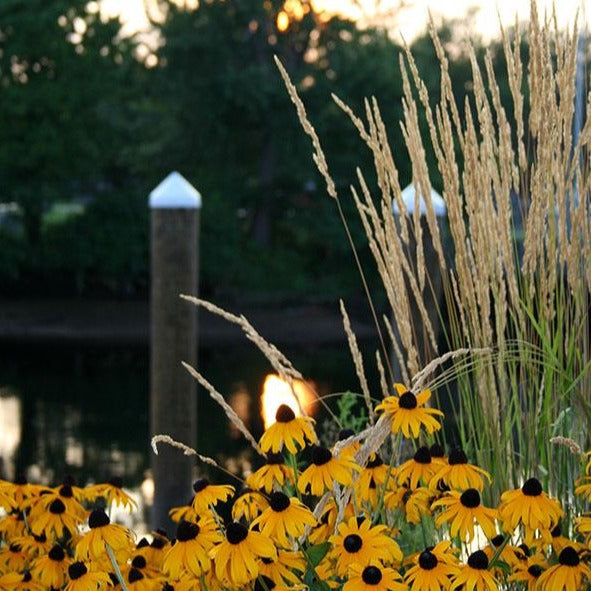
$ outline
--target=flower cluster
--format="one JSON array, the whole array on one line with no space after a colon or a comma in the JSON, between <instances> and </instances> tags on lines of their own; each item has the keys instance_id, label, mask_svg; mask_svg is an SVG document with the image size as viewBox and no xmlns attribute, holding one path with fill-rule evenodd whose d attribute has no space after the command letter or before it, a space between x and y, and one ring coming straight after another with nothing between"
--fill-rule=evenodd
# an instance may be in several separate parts
<instances>
[{"instance_id":1,"label":"flower cluster","mask_svg":"<svg viewBox=\"0 0 591 591\"><path fill-rule=\"evenodd\" d=\"M469 460L462 448L446 452L434 439L441 426L441 411L427 406L431 392L414 393L397 383L395 393L376 406L379 422L359 435L344 429L332 448L320 445L313 418L296 416L285 404L278 408L275 423L266 430L259 442L265 463L247 477L241 490L226 484L215 484L204 478L194 482L192 499L186 506L171 508L170 515L177 525L174 539L169 540L161 530L137 541L131 531L111 522L106 511L97 507L96 500L103 499L102 507L117 503L133 510L133 503L122 489L120 481L78 489L71 481L52 488L21 482L0 482L0 503L6 515L0 520L0 591L93 591L107 587L141 591L219 591L226 590L267 591L293 589L360 591L491 591L507 589L578 591L591 581L588 563L591 546L591 516L581 515L567 528L561 503L547 494L538 478L526 478L519 488L504 492L495 507L484 503L492 476ZM574 492L588 502L591 496L591 458ZM413 449L407 461L399 462L399 449ZM386 435L375 445L375 432L385 429Z\"/></svg>"}]
</instances>

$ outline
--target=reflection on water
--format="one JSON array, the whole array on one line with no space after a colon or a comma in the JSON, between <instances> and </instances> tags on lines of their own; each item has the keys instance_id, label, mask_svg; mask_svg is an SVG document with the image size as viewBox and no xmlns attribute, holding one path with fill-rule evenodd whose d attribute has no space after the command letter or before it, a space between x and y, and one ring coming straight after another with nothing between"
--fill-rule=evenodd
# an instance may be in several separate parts
<instances>
[{"instance_id":1,"label":"reflection on water","mask_svg":"<svg viewBox=\"0 0 591 591\"><path fill-rule=\"evenodd\" d=\"M11 345L0 347L0 477L12 478L15 474L26 473L32 480L55 483L69 473L81 484L92 481L104 481L115 475L123 476L126 486L143 486L148 494L149 482L146 478L150 463L148 412L149 388L149 361L147 348L96 346ZM270 369L266 361L258 351L247 345L242 347L200 350L199 369L234 407L257 438L263 431L259 400L263 382ZM198 392L198 451L223 463L234 457L234 468L248 466L253 461L242 437L236 435L221 409L202 389ZM329 348L323 345L321 353L314 349L286 351L296 367L307 377L312 378L320 394L359 388L346 347Z\"/></svg>"}]
</instances>

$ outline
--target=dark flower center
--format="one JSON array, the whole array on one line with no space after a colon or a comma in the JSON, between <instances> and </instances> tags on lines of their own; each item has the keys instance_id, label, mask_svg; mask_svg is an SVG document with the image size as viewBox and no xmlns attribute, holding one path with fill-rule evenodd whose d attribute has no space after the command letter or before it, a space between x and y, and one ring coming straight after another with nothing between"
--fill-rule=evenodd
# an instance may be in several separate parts
<instances>
[{"instance_id":1,"label":"dark flower center","mask_svg":"<svg viewBox=\"0 0 591 591\"><path fill-rule=\"evenodd\" d=\"M23 582L27 582L31 581L32 577L30 573L31 572L26 571L23 576Z\"/></svg>"},{"instance_id":2,"label":"dark flower center","mask_svg":"<svg viewBox=\"0 0 591 591\"><path fill-rule=\"evenodd\" d=\"M362 575L362 579L364 583L371 585L376 585L380 582L382 578L382 574L380 569L374 566L368 566L363 570Z\"/></svg>"},{"instance_id":3,"label":"dark flower center","mask_svg":"<svg viewBox=\"0 0 591 591\"><path fill-rule=\"evenodd\" d=\"M523 552L523 556L525 560L529 555L530 557L530 550L528 546L524 543L523 543L518 546L518 548Z\"/></svg>"},{"instance_id":4,"label":"dark flower center","mask_svg":"<svg viewBox=\"0 0 591 591\"><path fill-rule=\"evenodd\" d=\"M259 575L254 585L254 591L270 591L276 587L275 583L268 577L264 575Z\"/></svg>"},{"instance_id":5,"label":"dark flower center","mask_svg":"<svg viewBox=\"0 0 591 591\"><path fill-rule=\"evenodd\" d=\"M193 489L195 493L198 493L205 489L210 483L208 479L204 478L195 481L193 485Z\"/></svg>"},{"instance_id":6,"label":"dark flower center","mask_svg":"<svg viewBox=\"0 0 591 591\"><path fill-rule=\"evenodd\" d=\"M437 557L430 551L426 550L421 553L419 557L419 565L422 569L427 570L432 570L437 566L438 562Z\"/></svg>"},{"instance_id":7,"label":"dark flower center","mask_svg":"<svg viewBox=\"0 0 591 591\"><path fill-rule=\"evenodd\" d=\"M348 428L346 429L341 429L339 432L338 436L338 440L341 441L349 438L355 435L355 433L352 429Z\"/></svg>"},{"instance_id":8,"label":"dark flower center","mask_svg":"<svg viewBox=\"0 0 591 591\"><path fill-rule=\"evenodd\" d=\"M551 531L551 536L553 537L557 537L561 536L561 527L558 523Z\"/></svg>"},{"instance_id":9,"label":"dark flower center","mask_svg":"<svg viewBox=\"0 0 591 591\"><path fill-rule=\"evenodd\" d=\"M177 540L181 542L185 542L196 538L200 531L199 527L196 523L185 521L181 521L177 528L176 536Z\"/></svg>"},{"instance_id":10,"label":"dark flower center","mask_svg":"<svg viewBox=\"0 0 591 591\"><path fill-rule=\"evenodd\" d=\"M578 554L574 548L570 546L566 546L560 553L558 560L561 565L575 567L579 565L580 561Z\"/></svg>"},{"instance_id":11,"label":"dark flower center","mask_svg":"<svg viewBox=\"0 0 591 591\"><path fill-rule=\"evenodd\" d=\"M482 570L486 570L488 567L488 559L485 552L481 550L478 550L470 555L468 559L468 566L474 569Z\"/></svg>"},{"instance_id":12,"label":"dark flower center","mask_svg":"<svg viewBox=\"0 0 591 591\"><path fill-rule=\"evenodd\" d=\"M107 482L111 485L117 488L122 488L123 484L123 479L119 476L114 476Z\"/></svg>"},{"instance_id":13,"label":"dark flower center","mask_svg":"<svg viewBox=\"0 0 591 591\"><path fill-rule=\"evenodd\" d=\"M501 534L494 536L491 540L492 545L497 548L499 547L503 544L505 537Z\"/></svg>"},{"instance_id":14,"label":"dark flower center","mask_svg":"<svg viewBox=\"0 0 591 591\"><path fill-rule=\"evenodd\" d=\"M65 557L65 553L62 547L61 546L56 544L51 549L48 554L49 558L54 561L59 562L61 562Z\"/></svg>"},{"instance_id":15,"label":"dark flower center","mask_svg":"<svg viewBox=\"0 0 591 591\"><path fill-rule=\"evenodd\" d=\"M345 550L349 553L354 553L358 552L361 548L363 544L362 540L360 536L356 534L350 534L345 537L343 545Z\"/></svg>"},{"instance_id":16,"label":"dark flower center","mask_svg":"<svg viewBox=\"0 0 591 591\"><path fill-rule=\"evenodd\" d=\"M269 465L281 465L285 462L283 454L280 452L275 453L271 452L268 452L266 458L267 458L267 462L265 462Z\"/></svg>"},{"instance_id":17,"label":"dark flower center","mask_svg":"<svg viewBox=\"0 0 591 591\"><path fill-rule=\"evenodd\" d=\"M41 543L45 543L47 540L45 533L40 534L42 535L37 535L33 534L33 537L36 542Z\"/></svg>"},{"instance_id":18,"label":"dark flower center","mask_svg":"<svg viewBox=\"0 0 591 591\"><path fill-rule=\"evenodd\" d=\"M159 536L156 536L152 541L150 545L153 548L159 550L165 547L167 542L167 539Z\"/></svg>"},{"instance_id":19,"label":"dark flower center","mask_svg":"<svg viewBox=\"0 0 591 591\"><path fill-rule=\"evenodd\" d=\"M72 498L73 496L73 491L71 486L66 484L59 488L59 495L66 498Z\"/></svg>"},{"instance_id":20,"label":"dark flower center","mask_svg":"<svg viewBox=\"0 0 591 591\"><path fill-rule=\"evenodd\" d=\"M537 578L541 575L542 571L542 569L539 565L533 564L535 565L531 565L528 569L528 573L535 578Z\"/></svg>"},{"instance_id":21,"label":"dark flower center","mask_svg":"<svg viewBox=\"0 0 591 591\"><path fill-rule=\"evenodd\" d=\"M422 464L427 464L431 463L431 456L429 450L426 446L423 446L418 449L414 455L415 462Z\"/></svg>"},{"instance_id":22,"label":"dark flower center","mask_svg":"<svg viewBox=\"0 0 591 591\"><path fill-rule=\"evenodd\" d=\"M411 391L407 391L399 396L399 407L406 409L411 410L417 407L417 400L415 395Z\"/></svg>"},{"instance_id":23,"label":"dark flower center","mask_svg":"<svg viewBox=\"0 0 591 591\"><path fill-rule=\"evenodd\" d=\"M479 506L481 501L480 494L476 489L470 488L463 492L460 497L460 501L464 507L469 508L475 508Z\"/></svg>"},{"instance_id":24,"label":"dark flower center","mask_svg":"<svg viewBox=\"0 0 591 591\"><path fill-rule=\"evenodd\" d=\"M524 495L529 496L540 496L542 493L542 487L540 482L535 478L531 478L525 482L522 487L522 491Z\"/></svg>"},{"instance_id":25,"label":"dark flower center","mask_svg":"<svg viewBox=\"0 0 591 591\"><path fill-rule=\"evenodd\" d=\"M166 530L162 528L157 528L155 531L155 533L167 539L168 539L168 536Z\"/></svg>"},{"instance_id":26,"label":"dark flower center","mask_svg":"<svg viewBox=\"0 0 591 591\"><path fill-rule=\"evenodd\" d=\"M455 448L450 454L448 460L450 465L467 464L468 462L467 456L463 450L459 448Z\"/></svg>"},{"instance_id":27,"label":"dark flower center","mask_svg":"<svg viewBox=\"0 0 591 591\"><path fill-rule=\"evenodd\" d=\"M277 491L271 494L269 500L270 506L274 512L281 512L287 509L290 505L290 500L288 496L281 492Z\"/></svg>"},{"instance_id":28,"label":"dark flower center","mask_svg":"<svg viewBox=\"0 0 591 591\"><path fill-rule=\"evenodd\" d=\"M91 529L102 527L109 525L110 521L109 517L104 511L100 509L95 509L97 510L93 510L89 517L88 524Z\"/></svg>"},{"instance_id":29,"label":"dark flower center","mask_svg":"<svg viewBox=\"0 0 591 591\"><path fill-rule=\"evenodd\" d=\"M136 549L140 549L145 547L149 547L150 546L150 542L144 537L142 537L136 546Z\"/></svg>"},{"instance_id":30,"label":"dark flower center","mask_svg":"<svg viewBox=\"0 0 591 591\"><path fill-rule=\"evenodd\" d=\"M319 466L323 465L329 462L333 458L332 454L330 450L324 447L320 446L314 446L312 453L312 461L314 465Z\"/></svg>"},{"instance_id":31,"label":"dark flower center","mask_svg":"<svg viewBox=\"0 0 591 591\"><path fill-rule=\"evenodd\" d=\"M54 499L50 504L48 508L50 513L57 515L62 514L65 512L66 508L63 502L59 499Z\"/></svg>"},{"instance_id":32,"label":"dark flower center","mask_svg":"<svg viewBox=\"0 0 591 591\"><path fill-rule=\"evenodd\" d=\"M146 560L143 556L139 555L132 560L132 566L137 569L141 569L145 568L147 564Z\"/></svg>"},{"instance_id":33,"label":"dark flower center","mask_svg":"<svg viewBox=\"0 0 591 591\"><path fill-rule=\"evenodd\" d=\"M434 444L430 447L430 451L432 458L435 457L440 458L444 457L444 450L442 446L438 444Z\"/></svg>"},{"instance_id":34,"label":"dark flower center","mask_svg":"<svg viewBox=\"0 0 591 591\"><path fill-rule=\"evenodd\" d=\"M9 548L10 552L17 553L19 553L21 550L21 546L18 544L12 543L14 544L10 544Z\"/></svg>"},{"instance_id":35,"label":"dark flower center","mask_svg":"<svg viewBox=\"0 0 591 591\"><path fill-rule=\"evenodd\" d=\"M273 559L264 557L262 557L261 560L263 563L267 565L272 563L273 561Z\"/></svg>"},{"instance_id":36,"label":"dark flower center","mask_svg":"<svg viewBox=\"0 0 591 591\"><path fill-rule=\"evenodd\" d=\"M236 545L243 541L248 536L248 530L245 526L238 522L231 522L226 529L226 535L227 539L231 544Z\"/></svg>"},{"instance_id":37,"label":"dark flower center","mask_svg":"<svg viewBox=\"0 0 591 591\"><path fill-rule=\"evenodd\" d=\"M174 591L174 587L169 583L167 583L163 586L162 591Z\"/></svg>"},{"instance_id":38,"label":"dark flower center","mask_svg":"<svg viewBox=\"0 0 591 591\"><path fill-rule=\"evenodd\" d=\"M73 563L68 567L68 571L69 577L73 580L78 579L84 575L88 572L86 567L83 562L78 561Z\"/></svg>"},{"instance_id":39,"label":"dark flower center","mask_svg":"<svg viewBox=\"0 0 591 591\"><path fill-rule=\"evenodd\" d=\"M383 461L379 454L375 453L372 458L367 464L367 468L374 468L379 467L383 465Z\"/></svg>"},{"instance_id":40,"label":"dark flower center","mask_svg":"<svg viewBox=\"0 0 591 591\"><path fill-rule=\"evenodd\" d=\"M129 583L132 583L140 580L144 578L144 576L142 572L136 568L131 568L128 575L128 579Z\"/></svg>"},{"instance_id":41,"label":"dark flower center","mask_svg":"<svg viewBox=\"0 0 591 591\"><path fill-rule=\"evenodd\" d=\"M281 404L278 408L276 412L276 421L282 423L287 423L295 419L295 414L293 410L287 405Z\"/></svg>"}]
</instances>

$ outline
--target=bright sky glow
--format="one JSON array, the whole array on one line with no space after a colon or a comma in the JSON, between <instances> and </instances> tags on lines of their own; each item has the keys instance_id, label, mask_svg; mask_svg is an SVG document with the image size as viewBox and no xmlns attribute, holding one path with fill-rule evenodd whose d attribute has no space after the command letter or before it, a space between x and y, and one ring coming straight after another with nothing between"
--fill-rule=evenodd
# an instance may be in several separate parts
<instances>
[{"instance_id":1,"label":"bright sky glow","mask_svg":"<svg viewBox=\"0 0 591 591\"><path fill-rule=\"evenodd\" d=\"M466 20L467 32L481 34L486 40L498 35L498 14L505 27L514 24L516 12L520 20L527 20L530 9L530 0L500 0L496 3L488 0L454 0L450 2L443 2L439 0L408 0L407 7L396 13L392 28L394 34L399 33L409 41L425 30L429 11L437 23L443 17L447 19L455 18L464 19L469 10L476 9L471 26ZM144 9L144 0L102 0L102 9L105 14L120 15L124 24L124 33L144 30L148 24ZM577 9L581 11L581 17L591 14L591 0L537 0L540 15L546 11L550 14L554 3L557 7L557 16L560 27L573 22ZM340 12L356 19L363 19L362 11L347 0L315 0L316 6L335 12ZM375 14L376 0L361 0L363 10L370 21ZM397 0L382 0L378 2L380 14L397 5ZM197 0L178 0L188 5L197 5Z\"/></svg>"}]
</instances>

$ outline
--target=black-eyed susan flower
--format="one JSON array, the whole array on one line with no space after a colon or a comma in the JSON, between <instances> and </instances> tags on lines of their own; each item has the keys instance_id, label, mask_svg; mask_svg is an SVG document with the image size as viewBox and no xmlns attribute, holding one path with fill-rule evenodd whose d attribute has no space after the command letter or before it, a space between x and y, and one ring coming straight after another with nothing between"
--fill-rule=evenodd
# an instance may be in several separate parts
<instances>
[{"instance_id":1,"label":"black-eyed susan flower","mask_svg":"<svg viewBox=\"0 0 591 591\"><path fill-rule=\"evenodd\" d=\"M262 558L259 567L259 575L268 577L276 584L283 584L298 585L302 583L301 577L305 571L307 563L304 557L300 551L294 551L278 549L277 561L267 558Z\"/></svg>"},{"instance_id":2,"label":"black-eyed susan flower","mask_svg":"<svg viewBox=\"0 0 591 591\"><path fill-rule=\"evenodd\" d=\"M346 441L350 438L352 438L357 434L351 429L340 429L337 439L337 443L331 451L339 457L349 456L349 457L353 458L359 450L361 446L361 442L357 439L345 444L341 443ZM338 453L335 452L338 447Z\"/></svg>"},{"instance_id":3,"label":"black-eyed susan flower","mask_svg":"<svg viewBox=\"0 0 591 591\"><path fill-rule=\"evenodd\" d=\"M317 442L317 437L313 427L315 421L310 417L296 417L294 411L288 406L282 403L277 410L276 415L276 422L271 425L263 434L260 440L260 445L263 452L266 453L270 451L275 453L280 451L285 447L289 453L295 454L299 449L303 449L307 442L312 444Z\"/></svg>"},{"instance_id":4,"label":"black-eyed susan flower","mask_svg":"<svg viewBox=\"0 0 591 591\"><path fill-rule=\"evenodd\" d=\"M439 560L435 554L429 550L425 550L419 555L415 565L410 568L405 575L405 581L410 587L410 591L437 591L450 589L451 582L449 578L456 575L459 571L459 567L455 564Z\"/></svg>"},{"instance_id":5,"label":"black-eyed susan flower","mask_svg":"<svg viewBox=\"0 0 591 591\"><path fill-rule=\"evenodd\" d=\"M36 535L40 535L44 534L50 538L60 538L66 535L72 535L76 532L77 528L83 521L83 517L79 513L73 514L68 512L66 505L61 498L53 498L49 504L43 503L44 511L36 511L35 516L31 515L30 526L32 533ZM40 503L33 508L36 509L42 506Z\"/></svg>"},{"instance_id":6,"label":"black-eyed susan flower","mask_svg":"<svg viewBox=\"0 0 591 591\"><path fill-rule=\"evenodd\" d=\"M425 487L420 487L414 490L404 486L400 486L387 493L384 498L384 504L387 509L397 509L401 510L407 523L414 524L420 524L422 516L430 514L430 507L433 499L433 495L432 491Z\"/></svg>"},{"instance_id":7,"label":"black-eyed susan flower","mask_svg":"<svg viewBox=\"0 0 591 591\"><path fill-rule=\"evenodd\" d=\"M186 570L197 578L210 569L212 563L208 552L224 538L217 529L213 518L203 517L198 523L190 522L180 522L177 528L176 541L168 550L164 558L162 566L163 573L177 580Z\"/></svg>"},{"instance_id":8,"label":"black-eyed susan flower","mask_svg":"<svg viewBox=\"0 0 591 591\"><path fill-rule=\"evenodd\" d=\"M394 483L394 473L392 469L385 465L378 453L371 454L365 467L360 470L358 477L355 483L355 496L360 502L369 501L372 506L375 506L377 497L377 491L385 486L386 481Z\"/></svg>"},{"instance_id":9,"label":"black-eyed susan flower","mask_svg":"<svg viewBox=\"0 0 591 591\"><path fill-rule=\"evenodd\" d=\"M204 512L209 510L213 506L220 502L224 502L234 494L235 490L233 486L229 485L212 485L207 478L203 478L195 481L193 485L194 495L192 502L192 507L196 513L200 515Z\"/></svg>"},{"instance_id":10,"label":"black-eyed susan flower","mask_svg":"<svg viewBox=\"0 0 591 591\"><path fill-rule=\"evenodd\" d=\"M436 489L440 487L443 482L449 489L465 490L469 488L474 488L480 491L484 488L484 477L491 483L491 477L489 473L475 465L469 463L466 455L463 450L456 448L449 455L447 464L439 465L439 469L435 473L429 485L432 488Z\"/></svg>"},{"instance_id":11,"label":"black-eyed susan flower","mask_svg":"<svg viewBox=\"0 0 591 591\"><path fill-rule=\"evenodd\" d=\"M292 542L291 538L296 538L302 535L307 527L313 527L316 523L316 519L310 510L300 501L296 498L291 498L280 491L272 492L269 498L269 506L252 524L253 528L258 526L260 532L274 541L280 546L284 548L290 547Z\"/></svg>"},{"instance_id":12,"label":"black-eyed susan flower","mask_svg":"<svg viewBox=\"0 0 591 591\"><path fill-rule=\"evenodd\" d=\"M461 493L457 491L450 491L444 497L432 503L432 508L444 507L444 510L435 518L435 524L437 528L448 522L451 537L459 536L463 541L471 542L474 536L474 525L479 525L489 539L496 535L495 519L497 518L497 511L486 507L481 504L481 498L478 490L471 488Z\"/></svg>"},{"instance_id":13,"label":"black-eyed susan flower","mask_svg":"<svg viewBox=\"0 0 591 591\"><path fill-rule=\"evenodd\" d=\"M66 513L78 523L82 523L86 517L86 511L75 495L76 490L81 490L69 484L63 484L58 487L52 489L46 487L40 491L39 496L32 497L24 504L31 507L27 516L33 524L38 516L45 514L49 510L49 506L57 499L64 505Z\"/></svg>"},{"instance_id":14,"label":"black-eyed susan flower","mask_svg":"<svg viewBox=\"0 0 591 591\"><path fill-rule=\"evenodd\" d=\"M127 586L130 591L159 591L162 587L161 581L157 579L147 577L145 573L141 570L132 566L125 577Z\"/></svg>"},{"instance_id":15,"label":"black-eyed susan flower","mask_svg":"<svg viewBox=\"0 0 591 591\"><path fill-rule=\"evenodd\" d=\"M0 576L0 589L11 591L45 591L45 587L39 582L33 579L31 573L27 571L22 573L18 572L11 572Z\"/></svg>"},{"instance_id":16,"label":"black-eyed susan flower","mask_svg":"<svg viewBox=\"0 0 591 591\"><path fill-rule=\"evenodd\" d=\"M335 457L328 448L320 446L313 446L312 451L311 464L301 473L297 483L298 490L304 494L321 495L328 490L332 490L334 483L340 484L344 486L351 486L353 483L353 473L360 469L357 463L349 456L339 458Z\"/></svg>"},{"instance_id":17,"label":"black-eyed susan flower","mask_svg":"<svg viewBox=\"0 0 591 591\"><path fill-rule=\"evenodd\" d=\"M137 508L137 504L129 494L123 490L123 479L119 476L114 476L106 483L100 483L86 488L86 495L91 501L101 497L105 499L107 506L113 505L121 507L130 512Z\"/></svg>"},{"instance_id":18,"label":"black-eyed susan flower","mask_svg":"<svg viewBox=\"0 0 591 591\"><path fill-rule=\"evenodd\" d=\"M319 544L326 541L334 533L339 510L333 498L331 496L319 517L317 524L308 534L308 540L313 544ZM346 521L356 514L354 505L350 502L345 507L343 519Z\"/></svg>"},{"instance_id":19,"label":"black-eyed susan flower","mask_svg":"<svg viewBox=\"0 0 591 591\"><path fill-rule=\"evenodd\" d=\"M347 582L343 585L343 591L405 591L408 589L407 585L401 582L401 576L393 568L385 567L377 563L362 567L356 564L351 566L349 569Z\"/></svg>"},{"instance_id":20,"label":"black-eyed susan flower","mask_svg":"<svg viewBox=\"0 0 591 591\"><path fill-rule=\"evenodd\" d=\"M10 543L13 541L26 535L26 526L23 511L15 510L0 520L0 538Z\"/></svg>"},{"instance_id":21,"label":"black-eyed susan flower","mask_svg":"<svg viewBox=\"0 0 591 591\"><path fill-rule=\"evenodd\" d=\"M568 538L562 534L561 524L559 522L550 532L552 549L557 556L564 548L569 545L574 545L572 541Z\"/></svg>"},{"instance_id":22,"label":"black-eyed susan flower","mask_svg":"<svg viewBox=\"0 0 591 591\"><path fill-rule=\"evenodd\" d=\"M272 541L261 533L250 530L238 522L231 522L226 528L226 539L210 550L210 556L213 560L217 579L226 584L241 586L256 578L259 573L259 563L257 558L266 558L275 560L277 556L277 551Z\"/></svg>"},{"instance_id":23,"label":"black-eyed susan flower","mask_svg":"<svg viewBox=\"0 0 591 591\"><path fill-rule=\"evenodd\" d=\"M539 578L547 567L547 565L542 555L536 555L532 557L528 557L526 561L522 561L513 566L511 575L508 577L508 581L513 582L520 582L527 585L527 591L536 591Z\"/></svg>"},{"instance_id":24,"label":"black-eyed susan flower","mask_svg":"<svg viewBox=\"0 0 591 591\"><path fill-rule=\"evenodd\" d=\"M490 543L485 546L483 550L486 554L490 562L497 552L502 546L501 553L497 556L500 560L508 565L512 568L526 559L524 549L513 545L507 542L507 537L501 533L490 538ZM502 574L502 569L496 564L491 568L495 574Z\"/></svg>"},{"instance_id":25,"label":"black-eyed susan flower","mask_svg":"<svg viewBox=\"0 0 591 591\"><path fill-rule=\"evenodd\" d=\"M68 568L69 581L65 587L65 591L93 591L111 586L111 580L109 576L106 572L90 570L83 561L78 561L71 564Z\"/></svg>"},{"instance_id":26,"label":"black-eyed susan flower","mask_svg":"<svg viewBox=\"0 0 591 591\"><path fill-rule=\"evenodd\" d=\"M182 521L194 522L198 521L200 517L200 513L194 510L192 506L192 498L187 504L179 507L174 507L169 510L169 515L172 521L179 523Z\"/></svg>"},{"instance_id":27,"label":"black-eyed susan flower","mask_svg":"<svg viewBox=\"0 0 591 591\"><path fill-rule=\"evenodd\" d=\"M487 570L489 563L487 556L482 550L478 550L469 556L466 564L460 567L459 571L453 578L453 589L465 589L468 591L498 591L498 586L492 574Z\"/></svg>"},{"instance_id":28,"label":"black-eyed susan flower","mask_svg":"<svg viewBox=\"0 0 591 591\"><path fill-rule=\"evenodd\" d=\"M329 539L333 547L329 555L336 560L336 571L339 576L345 576L350 566L356 563L363 567L367 566L376 560L388 565L402 561L403 555L398 545L387 533L387 527L383 525L372 526L370 519L351 517L348 521L339 524L336 534Z\"/></svg>"},{"instance_id":29,"label":"black-eyed susan flower","mask_svg":"<svg viewBox=\"0 0 591 591\"><path fill-rule=\"evenodd\" d=\"M141 553L146 559L150 565L157 569L161 569L164 558L171 545L170 541L164 533L153 532L153 538L149 545L142 549L141 548Z\"/></svg>"},{"instance_id":30,"label":"black-eyed susan flower","mask_svg":"<svg viewBox=\"0 0 591 591\"><path fill-rule=\"evenodd\" d=\"M430 481L440 465L432 463L431 456L428 447L422 446L416 451L413 457L402 464L396 471L396 479L399 485L407 485L412 489L416 489L420 483L427 485Z\"/></svg>"},{"instance_id":31,"label":"black-eyed susan flower","mask_svg":"<svg viewBox=\"0 0 591 591\"><path fill-rule=\"evenodd\" d=\"M26 555L32 558L36 557L49 551L53 545L53 541L47 539L46 534L36 535L32 535L19 537L14 539L14 543L18 544Z\"/></svg>"},{"instance_id":32,"label":"black-eyed susan flower","mask_svg":"<svg viewBox=\"0 0 591 591\"><path fill-rule=\"evenodd\" d=\"M124 554L126 556L130 553L134 546L133 535L126 527L118 524L112 524L107 514L101 509L97 509L92 511L89 517L88 524L90 531L80 538L76 545L75 554L76 559L85 561L90 560L100 560L104 558L106 554L106 544L110 547L118 558Z\"/></svg>"},{"instance_id":33,"label":"black-eyed susan flower","mask_svg":"<svg viewBox=\"0 0 591 591\"><path fill-rule=\"evenodd\" d=\"M501 496L501 503L498 508L504 531L511 533L520 525L524 526L526 535L524 540L526 544L531 544L536 530L544 530L548 532L557 525L563 514L562 510L558 501L549 498L543 490L540 482L533 477L525 482L521 488L504 492Z\"/></svg>"},{"instance_id":34,"label":"black-eyed susan flower","mask_svg":"<svg viewBox=\"0 0 591 591\"><path fill-rule=\"evenodd\" d=\"M251 474L246 480L246 484L254 490L262 490L268 494L277 488L283 488L286 483L294 483L295 480L293 468L285 464L285 460L282 453L267 452L266 457L266 464Z\"/></svg>"},{"instance_id":35,"label":"black-eyed susan flower","mask_svg":"<svg viewBox=\"0 0 591 591\"><path fill-rule=\"evenodd\" d=\"M585 514L576 518L575 523L575 529L589 542L591 539L591 516Z\"/></svg>"},{"instance_id":36,"label":"black-eyed susan flower","mask_svg":"<svg viewBox=\"0 0 591 591\"><path fill-rule=\"evenodd\" d=\"M566 546L560 553L558 559L558 564L551 566L539 576L536 589L540 591L579 591L582 587L583 580L591 581L591 570L581 561L578 552L571 546Z\"/></svg>"},{"instance_id":37,"label":"black-eyed susan flower","mask_svg":"<svg viewBox=\"0 0 591 591\"><path fill-rule=\"evenodd\" d=\"M247 488L243 488L236 497L232 505L232 518L235 522L243 519L249 523L261 514L265 510L269 507L269 503L267 499L261 492Z\"/></svg>"},{"instance_id":38,"label":"black-eyed susan flower","mask_svg":"<svg viewBox=\"0 0 591 591\"><path fill-rule=\"evenodd\" d=\"M422 428L429 434L442 428L435 416L444 416L440 410L424 406L432 396L430 390L424 390L416 395L410 391L402 384L394 384L398 395L386 397L381 403L376 406L376 412L383 412L391 421L391 429L394 434L401 433L408 438L418 438Z\"/></svg>"},{"instance_id":39,"label":"black-eyed susan flower","mask_svg":"<svg viewBox=\"0 0 591 591\"><path fill-rule=\"evenodd\" d=\"M10 571L17 571L21 572L25 570L28 564L29 558L27 554L23 552L21 546L16 543L11 543L7 546L6 546L0 550L0 573L6 573Z\"/></svg>"},{"instance_id":40,"label":"black-eyed susan flower","mask_svg":"<svg viewBox=\"0 0 591 591\"><path fill-rule=\"evenodd\" d=\"M68 580L67 574L67 570L71 562L64 550L58 543L52 547L48 553L36 559L33 564L31 569L31 573L35 579L39 581L46 587L56 589L61 589Z\"/></svg>"},{"instance_id":41,"label":"black-eyed susan flower","mask_svg":"<svg viewBox=\"0 0 591 591\"><path fill-rule=\"evenodd\" d=\"M574 491L575 495L583 497L587 502L591 502L591 478L583 478L577 481L577 485Z\"/></svg>"}]
</instances>

